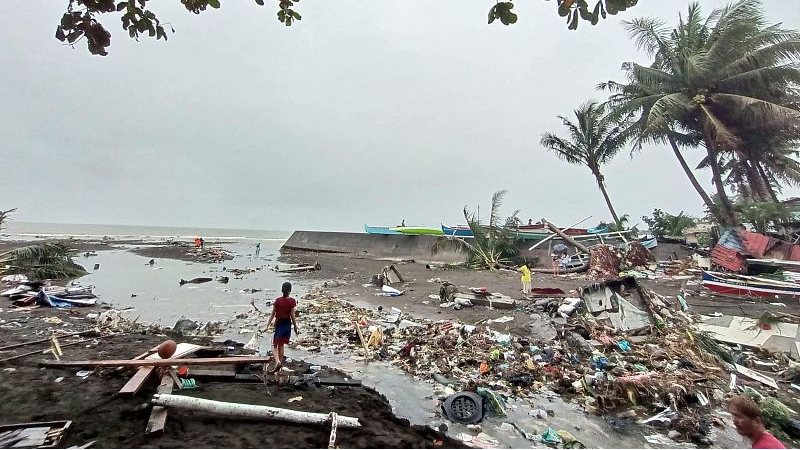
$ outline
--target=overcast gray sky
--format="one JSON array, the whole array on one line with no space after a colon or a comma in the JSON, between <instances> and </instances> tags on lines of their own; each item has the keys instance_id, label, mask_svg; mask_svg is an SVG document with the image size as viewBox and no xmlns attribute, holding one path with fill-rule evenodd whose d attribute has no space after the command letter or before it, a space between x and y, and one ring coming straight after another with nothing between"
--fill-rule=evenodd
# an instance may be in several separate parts
<instances>
[{"instance_id":1,"label":"overcast gray sky","mask_svg":"<svg viewBox=\"0 0 800 450\"><path fill-rule=\"evenodd\" d=\"M511 27L485 24L491 0L305 0L297 5L304 19L289 29L275 19L275 4L259 7L249 0L222 0L222 8L193 16L175 0L150 1L159 17L176 28L167 41L130 40L115 17L104 20L113 34L109 57L90 56L83 42L74 51L52 37L67 0L1 0L0 5L0 157L0 208L20 207L14 218L21 221L245 228L358 230L364 225L463 223L462 206L488 208L493 191L508 189L503 214L522 209L522 219L545 217L564 226L591 214L593 223L610 216L588 169L566 165L538 145L544 131L562 132L557 115L566 115L587 98L604 99L593 87L602 80L621 79L620 63L648 60L627 37L620 20L653 15L675 22L688 1L641 0L635 8L592 27L582 22L577 33L567 30L552 1L517 0L518 23ZM624 152L606 170L608 189L618 211L637 219L655 208L699 214L703 207L668 148L652 148L632 159ZM800 0L765 0L769 19L800 29ZM706 13L726 1L701 1ZM703 157L697 150L688 154L691 164ZM698 174L707 185L710 174Z\"/></svg>"}]
</instances>

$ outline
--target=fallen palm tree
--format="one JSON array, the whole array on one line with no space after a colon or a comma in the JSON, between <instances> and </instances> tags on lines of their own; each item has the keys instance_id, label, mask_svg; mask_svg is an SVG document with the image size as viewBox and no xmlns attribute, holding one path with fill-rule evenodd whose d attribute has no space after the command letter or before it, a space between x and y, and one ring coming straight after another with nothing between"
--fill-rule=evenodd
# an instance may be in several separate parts
<instances>
[{"instance_id":1,"label":"fallen palm tree","mask_svg":"<svg viewBox=\"0 0 800 450\"><path fill-rule=\"evenodd\" d=\"M490 216L488 225L483 225L477 215L464 207L463 214L474 237L468 239L457 236L445 236L438 238L431 249L433 255L445 250L453 250L463 252L468 255L466 265L470 268L495 270L501 268L508 268L511 263L511 259L519 254L519 238L516 231L519 222L517 210L503 222L498 214L506 191L502 190L495 193L492 199Z\"/></svg>"}]
</instances>

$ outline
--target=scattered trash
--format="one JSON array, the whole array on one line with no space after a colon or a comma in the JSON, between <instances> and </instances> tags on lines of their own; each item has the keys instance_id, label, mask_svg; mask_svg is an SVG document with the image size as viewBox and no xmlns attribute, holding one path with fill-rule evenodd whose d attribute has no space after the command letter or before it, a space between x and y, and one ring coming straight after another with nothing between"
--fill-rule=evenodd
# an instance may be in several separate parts
<instances>
[{"instance_id":1,"label":"scattered trash","mask_svg":"<svg viewBox=\"0 0 800 450\"><path fill-rule=\"evenodd\" d=\"M562 443L563 441L562 439L556 431L549 427L548 427L546 431L541 435L542 442L551 445L556 445Z\"/></svg>"},{"instance_id":2,"label":"scattered trash","mask_svg":"<svg viewBox=\"0 0 800 450\"><path fill-rule=\"evenodd\" d=\"M301 396L296 396L298 397L293 397L287 400L287 404L288 403L298 402L302 400L304 398Z\"/></svg>"},{"instance_id":3,"label":"scattered trash","mask_svg":"<svg viewBox=\"0 0 800 450\"><path fill-rule=\"evenodd\" d=\"M514 318L509 316L501 316L503 317L488 320L487 323L504 323L509 322L514 320Z\"/></svg>"}]
</instances>

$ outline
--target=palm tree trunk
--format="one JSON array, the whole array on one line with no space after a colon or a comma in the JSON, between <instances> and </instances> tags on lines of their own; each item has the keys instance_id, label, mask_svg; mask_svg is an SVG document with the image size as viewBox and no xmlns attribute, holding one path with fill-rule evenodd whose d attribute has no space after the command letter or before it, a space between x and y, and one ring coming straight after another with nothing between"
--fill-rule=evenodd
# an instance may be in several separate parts
<instances>
[{"instance_id":1,"label":"palm tree trunk","mask_svg":"<svg viewBox=\"0 0 800 450\"><path fill-rule=\"evenodd\" d=\"M744 168L744 172L750 186L753 200L755 201L766 202L770 201L769 195L766 191L766 188L760 175L755 169L748 158L744 155L738 152L736 153L739 158L739 164Z\"/></svg>"},{"instance_id":2,"label":"palm tree trunk","mask_svg":"<svg viewBox=\"0 0 800 450\"><path fill-rule=\"evenodd\" d=\"M675 155L688 178L695 189L701 197L701 198L710 211L714 211L714 204L711 198L700 184L685 160L676 143L671 135L669 135L668 140L672 148Z\"/></svg>"},{"instance_id":3,"label":"palm tree trunk","mask_svg":"<svg viewBox=\"0 0 800 450\"><path fill-rule=\"evenodd\" d=\"M769 178L763 168L763 167L759 161L755 161L754 164L760 176L767 188L770 198L776 203L781 203L777 196L776 193L771 184Z\"/></svg>"},{"instance_id":4,"label":"palm tree trunk","mask_svg":"<svg viewBox=\"0 0 800 450\"><path fill-rule=\"evenodd\" d=\"M599 171L595 171L595 175L597 183L602 193L607 204L609 210L616 225L620 227L620 221L616 212L612 204L606 189L604 181L604 177Z\"/></svg>"},{"instance_id":5,"label":"palm tree trunk","mask_svg":"<svg viewBox=\"0 0 800 450\"><path fill-rule=\"evenodd\" d=\"M710 137L706 134L704 137L705 145L707 152L709 166L711 167L713 180L716 188L718 198L720 199L721 207L720 211L713 211L722 225L730 226L734 226L738 224L738 220L725 190L718 161Z\"/></svg>"}]
</instances>

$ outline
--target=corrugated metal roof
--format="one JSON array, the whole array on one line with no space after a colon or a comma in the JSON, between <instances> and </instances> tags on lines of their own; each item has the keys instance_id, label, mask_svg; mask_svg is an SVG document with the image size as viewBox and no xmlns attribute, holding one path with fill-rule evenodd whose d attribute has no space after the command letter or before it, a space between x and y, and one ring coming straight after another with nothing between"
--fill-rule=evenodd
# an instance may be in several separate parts
<instances>
[{"instance_id":1,"label":"corrugated metal roof","mask_svg":"<svg viewBox=\"0 0 800 450\"><path fill-rule=\"evenodd\" d=\"M768 250L778 242L776 240L765 235L745 230L740 230L738 233L748 254L757 258L764 258Z\"/></svg>"},{"instance_id":2,"label":"corrugated metal roof","mask_svg":"<svg viewBox=\"0 0 800 450\"><path fill-rule=\"evenodd\" d=\"M789 255L787 257L788 260L795 261L800 261L800 245L793 245Z\"/></svg>"},{"instance_id":3,"label":"corrugated metal roof","mask_svg":"<svg viewBox=\"0 0 800 450\"><path fill-rule=\"evenodd\" d=\"M743 270L745 263L745 258L737 251L719 244L714 247L711 253L712 262L717 265L736 272Z\"/></svg>"},{"instance_id":4,"label":"corrugated metal roof","mask_svg":"<svg viewBox=\"0 0 800 450\"><path fill-rule=\"evenodd\" d=\"M742 241L735 230L729 230L722 234L718 242L718 244L741 253L746 253L746 250Z\"/></svg>"}]
</instances>

